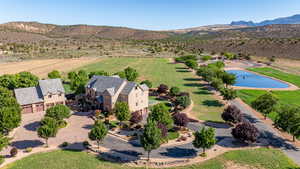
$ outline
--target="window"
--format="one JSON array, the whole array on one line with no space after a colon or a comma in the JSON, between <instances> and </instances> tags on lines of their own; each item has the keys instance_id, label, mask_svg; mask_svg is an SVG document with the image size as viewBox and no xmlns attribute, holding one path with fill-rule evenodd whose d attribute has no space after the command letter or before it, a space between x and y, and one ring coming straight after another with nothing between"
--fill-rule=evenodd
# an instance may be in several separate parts
<instances>
[{"instance_id":1,"label":"window","mask_svg":"<svg viewBox=\"0 0 300 169\"><path fill-rule=\"evenodd\" d=\"M60 98L62 95L62 93L59 93Z\"/></svg>"},{"instance_id":2,"label":"window","mask_svg":"<svg viewBox=\"0 0 300 169\"><path fill-rule=\"evenodd\" d=\"M136 102L136 106L138 106L138 102Z\"/></svg>"},{"instance_id":3,"label":"window","mask_svg":"<svg viewBox=\"0 0 300 169\"><path fill-rule=\"evenodd\" d=\"M52 95L50 94L49 93L48 98L52 98Z\"/></svg>"}]
</instances>

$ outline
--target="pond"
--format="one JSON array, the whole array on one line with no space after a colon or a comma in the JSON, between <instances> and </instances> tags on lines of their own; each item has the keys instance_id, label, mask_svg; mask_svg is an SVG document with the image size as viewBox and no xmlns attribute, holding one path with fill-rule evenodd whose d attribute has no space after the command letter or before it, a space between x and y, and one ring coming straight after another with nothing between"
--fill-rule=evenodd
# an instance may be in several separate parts
<instances>
[{"instance_id":1,"label":"pond","mask_svg":"<svg viewBox=\"0 0 300 169\"><path fill-rule=\"evenodd\" d=\"M289 86L288 84L271 78L253 73L247 71L239 70L227 70L226 72L236 75L236 84L235 82L234 86L242 87L259 88L288 88Z\"/></svg>"}]
</instances>

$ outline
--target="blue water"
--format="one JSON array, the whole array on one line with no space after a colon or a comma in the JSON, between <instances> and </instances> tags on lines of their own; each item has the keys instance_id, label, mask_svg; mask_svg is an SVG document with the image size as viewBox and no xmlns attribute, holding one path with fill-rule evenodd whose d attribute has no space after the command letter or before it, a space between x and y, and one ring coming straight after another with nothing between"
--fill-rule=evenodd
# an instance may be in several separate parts
<instances>
[{"instance_id":1,"label":"blue water","mask_svg":"<svg viewBox=\"0 0 300 169\"><path fill-rule=\"evenodd\" d=\"M236 84L235 82L234 86L244 87L261 88L288 88L289 86L289 85L280 81L270 78L253 73L241 70L229 70L225 72L231 73L236 75Z\"/></svg>"}]
</instances>

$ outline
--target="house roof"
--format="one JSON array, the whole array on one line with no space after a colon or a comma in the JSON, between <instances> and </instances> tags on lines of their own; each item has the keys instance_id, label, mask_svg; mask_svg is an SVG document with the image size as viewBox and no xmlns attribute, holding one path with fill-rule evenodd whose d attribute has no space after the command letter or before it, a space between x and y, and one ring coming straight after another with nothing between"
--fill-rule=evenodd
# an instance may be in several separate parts
<instances>
[{"instance_id":1,"label":"house roof","mask_svg":"<svg viewBox=\"0 0 300 169\"><path fill-rule=\"evenodd\" d=\"M47 79L45 80L39 80L39 86L43 95L45 96L46 95L49 93L54 94L65 93L65 92L61 79Z\"/></svg>"},{"instance_id":2,"label":"house roof","mask_svg":"<svg viewBox=\"0 0 300 169\"><path fill-rule=\"evenodd\" d=\"M120 94L128 95L136 86L140 86L140 88L144 91L150 89L145 85L138 85L138 84L134 82L130 82L124 79L114 76L93 76L86 86L86 87L91 88L93 88L96 92L105 93L103 92L107 93L112 96L119 90L123 83L126 83L122 90L121 90Z\"/></svg>"},{"instance_id":3,"label":"house roof","mask_svg":"<svg viewBox=\"0 0 300 169\"><path fill-rule=\"evenodd\" d=\"M136 83L132 82L127 82L127 83L121 92L121 94L127 95L133 90L136 85Z\"/></svg>"},{"instance_id":4,"label":"house roof","mask_svg":"<svg viewBox=\"0 0 300 169\"><path fill-rule=\"evenodd\" d=\"M43 98L41 90L37 87L30 87L28 88L24 88L14 89L14 92L17 100L20 105L24 105L36 103L41 102L43 102Z\"/></svg>"},{"instance_id":5,"label":"house roof","mask_svg":"<svg viewBox=\"0 0 300 169\"><path fill-rule=\"evenodd\" d=\"M115 93L115 91L118 91L121 86L126 80L117 77L101 76L93 76L86 86L86 87L95 89L97 93L98 92L102 92L101 93L108 89L111 91L112 91L112 90L108 88L113 88L113 93Z\"/></svg>"}]
</instances>

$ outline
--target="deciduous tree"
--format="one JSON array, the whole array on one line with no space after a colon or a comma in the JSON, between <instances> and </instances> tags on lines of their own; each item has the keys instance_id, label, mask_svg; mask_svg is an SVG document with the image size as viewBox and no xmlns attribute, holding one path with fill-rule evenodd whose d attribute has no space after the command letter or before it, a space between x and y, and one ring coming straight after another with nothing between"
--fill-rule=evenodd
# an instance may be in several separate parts
<instances>
[{"instance_id":1,"label":"deciduous tree","mask_svg":"<svg viewBox=\"0 0 300 169\"><path fill-rule=\"evenodd\" d=\"M252 143L256 142L257 139L259 135L259 131L258 130L254 125L249 122L244 122L240 124L239 124L234 128L232 129L232 133L233 137L244 142L248 143Z\"/></svg>"},{"instance_id":2,"label":"deciduous tree","mask_svg":"<svg viewBox=\"0 0 300 169\"><path fill-rule=\"evenodd\" d=\"M108 132L108 130L104 123L100 122L101 121L96 121L93 127L89 133L89 135L88 135L90 139L96 141L98 146L98 150L100 148L100 144L103 140L107 134Z\"/></svg>"},{"instance_id":3,"label":"deciduous tree","mask_svg":"<svg viewBox=\"0 0 300 169\"><path fill-rule=\"evenodd\" d=\"M251 103L252 107L260 112L264 115L264 116L266 120L267 115L273 111L275 110L278 100L274 95L269 92L267 92L267 93L260 96L255 100Z\"/></svg>"},{"instance_id":4,"label":"deciduous tree","mask_svg":"<svg viewBox=\"0 0 300 169\"><path fill-rule=\"evenodd\" d=\"M160 147L161 141L161 135L162 137L161 131L157 126L157 122L154 121L150 119L148 119L148 121L144 129L143 133L140 138L140 140L141 144L144 149L144 150L148 152L148 162L150 159L150 155L151 151Z\"/></svg>"},{"instance_id":5,"label":"deciduous tree","mask_svg":"<svg viewBox=\"0 0 300 169\"><path fill-rule=\"evenodd\" d=\"M164 106L166 105L162 103L154 105L151 109L151 112L148 117L150 120L162 123L163 124L169 129L173 127L173 120L171 115L168 109L168 107Z\"/></svg>"},{"instance_id":6,"label":"deciduous tree","mask_svg":"<svg viewBox=\"0 0 300 169\"><path fill-rule=\"evenodd\" d=\"M52 79L61 78L60 72L57 70L53 70L52 72L48 73L48 78Z\"/></svg>"},{"instance_id":7,"label":"deciduous tree","mask_svg":"<svg viewBox=\"0 0 300 169\"><path fill-rule=\"evenodd\" d=\"M194 133L195 138L193 142L194 147L197 148L201 148L203 149L203 153L205 154L205 150L211 148L214 144L215 146L216 141L215 136L215 130L212 128L207 128L203 127L201 130Z\"/></svg>"}]
</instances>

